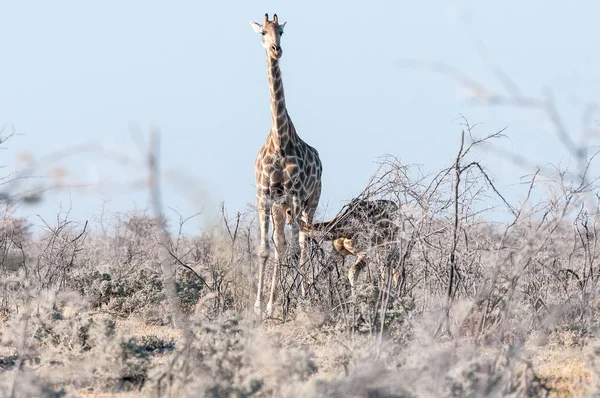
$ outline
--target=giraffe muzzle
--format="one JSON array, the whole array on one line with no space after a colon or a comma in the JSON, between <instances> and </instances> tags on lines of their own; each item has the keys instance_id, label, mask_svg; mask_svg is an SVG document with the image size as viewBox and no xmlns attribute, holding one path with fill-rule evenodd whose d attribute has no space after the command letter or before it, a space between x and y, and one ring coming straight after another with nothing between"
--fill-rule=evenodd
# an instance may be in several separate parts
<instances>
[{"instance_id":1,"label":"giraffe muzzle","mask_svg":"<svg viewBox=\"0 0 600 398\"><path fill-rule=\"evenodd\" d=\"M272 56L277 59L281 57L282 53L282 49L281 46L277 45L272 45L270 49L271 51Z\"/></svg>"}]
</instances>

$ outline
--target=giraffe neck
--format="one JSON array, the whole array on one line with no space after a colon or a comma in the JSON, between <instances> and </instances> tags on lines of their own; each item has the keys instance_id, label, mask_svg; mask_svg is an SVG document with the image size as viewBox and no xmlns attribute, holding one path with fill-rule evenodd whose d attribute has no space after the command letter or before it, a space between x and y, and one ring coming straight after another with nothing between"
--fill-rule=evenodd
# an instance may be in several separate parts
<instances>
[{"instance_id":1,"label":"giraffe neck","mask_svg":"<svg viewBox=\"0 0 600 398\"><path fill-rule=\"evenodd\" d=\"M340 223L338 217L328 221L312 224L308 227L304 227L303 230L309 237L313 238L317 238L321 237L325 240L333 240L344 236L344 227Z\"/></svg>"},{"instance_id":2,"label":"giraffe neck","mask_svg":"<svg viewBox=\"0 0 600 398\"><path fill-rule=\"evenodd\" d=\"M295 141L295 137L290 128L291 122L287 113L282 78L278 60L274 59L267 54L267 59L270 94L270 101L272 124L272 134L275 146L281 149L287 146L289 140Z\"/></svg>"}]
</instances>

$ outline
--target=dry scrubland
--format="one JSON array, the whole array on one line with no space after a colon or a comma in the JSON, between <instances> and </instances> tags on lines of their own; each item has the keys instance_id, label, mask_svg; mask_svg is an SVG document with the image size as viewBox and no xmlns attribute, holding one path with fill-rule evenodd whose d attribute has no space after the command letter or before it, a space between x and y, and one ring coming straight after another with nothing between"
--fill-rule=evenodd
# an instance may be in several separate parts
<instances>
[{"instance_id":1,"label":"dry scrubland","mask_svg":"<svg viewBox=\"0 0 600 398\"><path fill-rule=\"evenodd\" d=\"M258 322L253 315L257 266L255 212L229 217L224 207L222 222L193 236L164 235L164 224L148 214L133 214L85 223L69 219L66 211L37 231L28 222L5 214L0 228L0 320L1 324L0 379L2 396L89 396L336 397L583 396L599 392L599 321L598 204L595 187L586 173L575 176L559 171L533 173L521 182L528 187L521 203L505 203L481 164L470 161L470 151L483 142L473 140L467 127L456 159L437 175L423 176L418 167L401 165L395 158L385 158L360 197L394 199L401 207L395 220L402 232L400 238L387 247L371 247L369 269L361 277L356 296L352 298L345 266L336 267L329 243L311 245L311 263L304 271L310 283L309 297L300 300L293 285L298 270L290 264L284 265L275 319ZM387 264L390 271L384 283L377 278L379 264ZM393 267L401 272L400 284L391 287L389 276ZM502 213L510 219L505 223L491 223L488 217Z\"/></svg>"}]
</instances>

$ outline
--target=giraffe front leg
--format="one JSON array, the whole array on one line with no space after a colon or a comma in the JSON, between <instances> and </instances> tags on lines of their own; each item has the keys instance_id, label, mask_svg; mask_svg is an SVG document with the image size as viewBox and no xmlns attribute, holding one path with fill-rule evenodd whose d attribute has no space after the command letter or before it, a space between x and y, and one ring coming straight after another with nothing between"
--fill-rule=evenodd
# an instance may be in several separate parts
<instances>
[{"instance_id":1,"label":"giraffe front leg","mask_svg":"<svg viewBox=\"0 0 600 398\"><path fill-rule=\"evenodd\" d=\"M350 282L353 294L354 295L355 291L356 283L361 272L365 265L366 252L360 252L355 248L354 243L352 239L344 239L343 246L346 251L353 255L357 256L357 261L349 268L348 273L349 282Z\"/></svg>"},{"instance_id":2,"label":"giraffe front leg","mask_svg":"<svg viewBox=\"0 0 600 398\"><path fill-rule=\"evenodd\" d=\"M335 269L338 280L340 277L339 266L341 262L342 269L344 269L345 261L345 257L350 254L344 247L345 238L338 238L333 241L332 244L336 253L334 260ZM331 266L329 271L333 271L333 267Z\"/></svg>"},{"instance_id":3,"label":"giraffe front leg","mask_svg":"<svg viewBox=\"0 0 600 398\"><path fill-rule=\"evenodd\" d=\"M274 229L273 234L276 247L277 258L275 262L270 294L266 309L266 314L269 318L273 316L274 308L274 304L276 297L277 285L279 282L281 265L281 261L287 250L287 246L285 238L285 230L284 232L286 214L285 207L279 206L273 206L273 219Z\"/></svg>"},{"instance_id":4,"label":"giraffe front leg","mask_svg":"<svg viewBox=\"0 0 600 398\"><path fill-rule=\"evenodd\" d=\"M268 259L270 254L269 233L269 220L271 209L271 204L269 198L264 196L258 200L259 226L260 233L259 256L263 259Z\"/></svg>"},{"instance_id":5,"label":"giraffe front leg","mask_svg":"<svg viewBox=\"0 0 600 398\"><path fill-rule=\"evenodd\" d=\"M265 270L268 258L259 258L259 273L256 300L254 304L254 312L257 316L262 317L263 313L263 308L262 304L263 302L262 298L262 294L264 279Z\"/></svg>"},{"instance_id":6,"label":"giraffe front leg","mask_svg":"<svg viewBox=\"0 0 600 398\"><path fill-rule=\"evenodd\" d=\"M265 268L268 260L270 251L268 235L269 229L270 203L269 203L267 194L259 197L258 204L260 237L259 252L259 267L257 293L256 300L254 304L254 310L255 314L261 317L263 313L262 300L262 293L264 281Z\"/></svg>"}]
</instances>

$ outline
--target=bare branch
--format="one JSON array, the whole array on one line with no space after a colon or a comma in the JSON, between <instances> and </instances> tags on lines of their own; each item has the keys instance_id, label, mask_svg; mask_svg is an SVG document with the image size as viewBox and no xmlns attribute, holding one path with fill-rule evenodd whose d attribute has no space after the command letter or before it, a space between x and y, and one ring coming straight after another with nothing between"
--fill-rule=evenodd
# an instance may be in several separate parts
<instances>
[{"instance_id":1,"label":"bare branch","mask_svg":"<svg viewBox=\"0 0 600 398\"><path fill-rule=\"evenodd\" d=\"M155 226L160 248L160 261L164 282L164 286L175 324L182 331L184 342L184 346L187 347L188 330L186 321L181 311L179 297L176 290L175 273L170 260L171 254L168 249L169 245L169 238L165 229L162 223L164 219L161 200L159 159L158 155L159 149L159 136L157 131L152 131L150 137L150 146L148 156L148 164L150 185L150 194L152 202L153 213L156 220Z\"/></svg>"}]
</instances>

